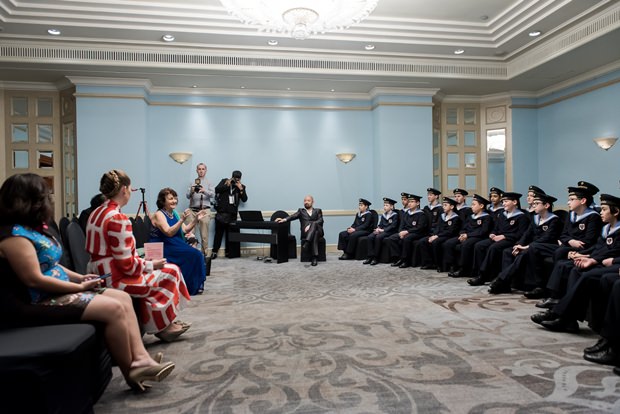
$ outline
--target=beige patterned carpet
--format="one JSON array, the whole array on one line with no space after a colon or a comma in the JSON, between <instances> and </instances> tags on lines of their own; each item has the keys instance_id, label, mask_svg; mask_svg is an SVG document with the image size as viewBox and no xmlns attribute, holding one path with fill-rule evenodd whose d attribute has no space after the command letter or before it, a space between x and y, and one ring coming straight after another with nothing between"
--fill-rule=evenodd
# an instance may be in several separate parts
<instances>
[{"instance_id":1,"label":"beige patterned carpet","mask_svg":"<svg viewBox=\"0 0 620 414\"><path fill-rule=\"evenodd\" d=\"M336 255L328 255L328 261L314 268L295 260L286 264L264 263L248 258L214 260L205 295L196 297L181 316L194 324L181 341L165 345L151 336L144 337L151 352L164 351L166 359L175 360L176 368L169 378L141 396L128 391L116 368L114 378L94 410L98 413L433 413L620 413L620 377L613 375L611 368L588 363L582 359L582 349L598 339L584 324L580 335L550 333L530 322L529 317L537 308L518 294L489 296L486 287L471 288L464 281L431 271L392 268L387 265L365 266L359 261L338 261Z\"/></svg>"}]
</instances>

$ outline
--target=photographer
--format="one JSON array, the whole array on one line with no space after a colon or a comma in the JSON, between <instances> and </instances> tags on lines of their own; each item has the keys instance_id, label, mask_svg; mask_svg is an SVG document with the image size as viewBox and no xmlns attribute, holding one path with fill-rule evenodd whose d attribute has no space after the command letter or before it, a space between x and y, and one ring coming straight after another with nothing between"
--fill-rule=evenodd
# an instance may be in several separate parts
<instances>
[{"instance_id":1,"label":"photographer","mask_svg":"<svg viewBox=\"0 0 620 414\"><path fill-rule=\"evenodd\" d=\"M230 179L222 179L215 189L217 203L216 210L217 212L215 222L215 235L211 258L215 259L219 250L225 231L226 233L226 244L228 245L228 231L230 223L236 223L239 203L247 201L246 187L241 182L242 173L238 170L234 170ZM225 251L229 251L227 246Z\"/></svg>"},{"instance_id":2,"label":"photographer","mask_svg":"<svg viewBox=\"0 0 620 414\"><path fill-rule=\"evenodd\" d=\"M198 219L197 226L200 232L201 244L201 249L206 258L208 248L209 238L209 226L211 218L211 205L215 197L215 192L212 186L206 178L207 166L203 163L199 163L196 169L197 177L188 189L186 196L189 201L189 206L192 214L187 218L186 225Z\"/></svg>"}]
</instances>

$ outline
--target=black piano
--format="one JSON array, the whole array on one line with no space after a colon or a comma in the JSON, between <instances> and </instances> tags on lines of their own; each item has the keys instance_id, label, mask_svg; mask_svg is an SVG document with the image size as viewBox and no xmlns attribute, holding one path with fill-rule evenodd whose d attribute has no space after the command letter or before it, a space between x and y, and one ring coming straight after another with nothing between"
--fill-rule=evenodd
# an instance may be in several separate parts
<instances>
[{"instance_id":1,"label":"black piano","mask_svg":"<svg viewBox=\"0 0 620 414\"><path fill-rule=\"evenodd\" d=\"M288 241L289 223L285 222L281 223L277 223L274 221L238 221L230 225L228 234L227 255L230 258L240 257L240 242L246 242L263 243L275 245L277 250L277 263L288 262ZM270 234L244 232L240 232L241 229L266 230L271 230Z\"/></svg>"}]
</instances>

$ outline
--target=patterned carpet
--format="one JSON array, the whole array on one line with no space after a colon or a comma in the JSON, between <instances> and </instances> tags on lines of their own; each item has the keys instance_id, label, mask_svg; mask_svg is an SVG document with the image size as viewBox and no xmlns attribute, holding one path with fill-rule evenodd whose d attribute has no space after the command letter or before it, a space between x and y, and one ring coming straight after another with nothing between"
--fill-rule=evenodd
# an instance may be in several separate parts
<instances>
[{"instance_id":1,"label":"patterned carpet","mask_svg":"<svg viewBox=\"0 0 620 414\"><path fill-rule=\"evenodd\" d=\"M598 339L584 324L579 335L550 333L530 322L529 317L537 309L519 294L489 296L486 287L471 288L464 281L431 271L392 268L387 265L365 266L359 261L338 261L336 255L328 255L328 261L315 267L296 261L284 264L264 263L248 258L215 260L205 294L195 298L181 316L194 325L180 341L165 345L151 336L144 337L151 352L163 351L177 366L169 378L141 396L129 392L116 369L114 378L94 410L98 413L301 413L571 413L620 412L620 379L607 367L584 362L581 350Z\"/></svg>"}]
</instances>

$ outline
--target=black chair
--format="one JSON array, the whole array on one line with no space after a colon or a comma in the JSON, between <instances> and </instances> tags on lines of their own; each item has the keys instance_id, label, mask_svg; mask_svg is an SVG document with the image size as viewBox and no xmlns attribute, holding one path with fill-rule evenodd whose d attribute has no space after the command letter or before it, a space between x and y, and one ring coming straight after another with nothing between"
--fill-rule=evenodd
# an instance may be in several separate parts
<instances>
[{"instance_id":1,"label":"black chair","mask_svg":"<svg viewBox=\"0 0 620 414\"><path fill-rule=\"evenodd\" d=\"M87 266L90 260L90 256L86 249L86 239L81 227L77 221L71 221L67 227L68 248L74 265L73 270L80 274L86 274Z\"/></svg>"},{"instance_id":2,"label":"black chair","mask_svg":"<svg viewBox=\"0 0 620 414\"><path fill-rule=\"evenodd\" d=\"M368 236L364 236L359 238L356 248L355 259L358 260L363 260L367 259L367 240ZM378 223L378 213L374 210L370 210L371 216L371 229L373 230L377 227Z\"/></svg>"},{"instance_id":3,"label":"black chair","mask_svg":"<svg viewBox=\"0 0 620 414\"><path fill-rule=\"evenodd\" d=\"M319 253L317 259L317 261L323 262L326 261L326 243L325 238L321 237L318 242L318 247ZM307 249L302 249L301 252L300 262L310 262L312 258L311 252Z\"/></svg>"},{"instance_id":4,"label":"black chair","mask_svg":"<svg viewBox=\"0 0 620 414\"><path fill-rule=\"evenodd\" d=\"M287 227L288 239L288 259L296 259L297 257L296 236L291 234L290 229L290 222L286 223ZM285 218L289 216L286 212L282 210L278 210L273 213L269 221L274 221L278 218ZM277 261L277 246L274 244L270 244L270 257Z\"/></svg>"},{"instance_id":5,"label":"black chair","mask_svg":"<svg viewBox=\"0 0 620 414\"><path fill-rule=\"evenodd\" d=\"M562 226L565 224L568 219L569 215L569 213L567 210L559 209L558 210L554 210L553 213L561 220L562 224Z\"/></svg>"}]
</instances>

